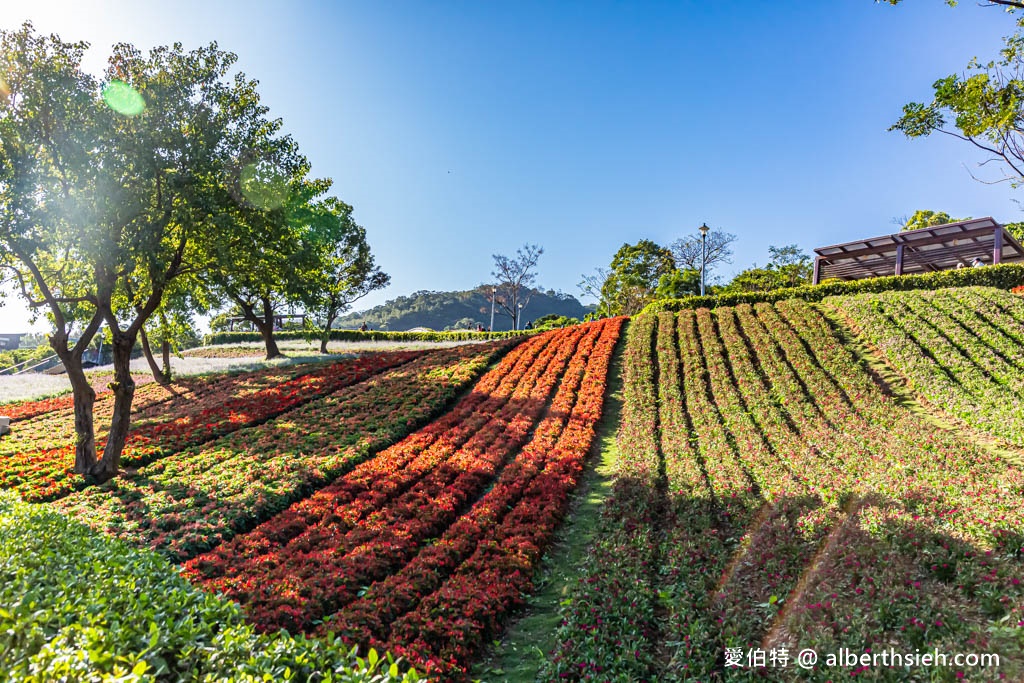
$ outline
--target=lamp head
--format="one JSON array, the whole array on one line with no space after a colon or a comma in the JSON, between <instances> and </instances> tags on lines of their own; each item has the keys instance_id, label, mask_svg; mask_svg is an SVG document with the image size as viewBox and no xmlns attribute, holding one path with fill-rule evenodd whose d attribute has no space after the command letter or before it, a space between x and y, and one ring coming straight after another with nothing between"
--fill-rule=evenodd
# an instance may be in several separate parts
<instances>
[{"instance_id":1,"label":"lamp head","mask_svg":"<svg viewBox=\"0 0 1024 683\"><path fill-rule=\"evenodd\" d=\"M703 223L700 227L699 230L703 236L706 236L710 229L706 224L707 223Z\"/></svg>"}]
</instances>

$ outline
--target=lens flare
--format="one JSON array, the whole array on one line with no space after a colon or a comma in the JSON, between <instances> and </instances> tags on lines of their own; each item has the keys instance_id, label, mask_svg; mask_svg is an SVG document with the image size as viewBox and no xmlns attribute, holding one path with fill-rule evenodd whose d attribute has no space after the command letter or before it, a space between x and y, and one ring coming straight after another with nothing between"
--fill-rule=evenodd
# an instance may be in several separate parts
<instances>
[{"instance_id":1,"label":"lens flare","mask_svg":"<svg viewBox=\"0 0 1024 683\"><path fill-rule=\"evenodd\" d=\"M5 80L0 75L0 96L6 97L10 97L10 90Z\"/></svg>"},{"instance_id":2,"label":"lens flare","mask_svg":"<svg viewBox=\"0 0 1024 683\"><path fill-rule=\"evenodd\" d=\"M276 170L265 164L248 164L241 169L240 180L242 194L249 203L256 207L267 210L279 208L284 205L288 192L286 179Z\"/></svg>"},{"instance_id":3,"label":"lens flare","mask_svg":"<svg viewBox=\"0 0 1024 683\"><path fill-rule=\"evenodd\" d=\"M126 83L115 80L103 87L102 96L106 104L114 111L125 116L132 117L141 113L146 109L144 99L136 90Z\"/></svg>"}]
</instances>

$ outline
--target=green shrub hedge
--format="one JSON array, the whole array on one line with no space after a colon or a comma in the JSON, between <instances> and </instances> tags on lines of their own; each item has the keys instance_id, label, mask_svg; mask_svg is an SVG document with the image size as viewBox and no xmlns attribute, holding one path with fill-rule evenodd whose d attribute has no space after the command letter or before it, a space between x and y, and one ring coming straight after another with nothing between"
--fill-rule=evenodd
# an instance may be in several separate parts
<instances>
[{"instance_id":1,"label":"green shrub hedge","mask_svg":"<svg viewBox=\"0 0 1024 683\"><path fill-rule=\"evenodd\" d=\"M284 634L260 635L244 622L241 608L226 599L199 591L182 579L173 565L154 553L137 550L66 518L46 506L25 504L10 492L0 490L0 681L40 682L47 681L193 681L198 682L315 681L320 682L391 681L407 683L421 680L413 670L403 674L389 658L380 661L374 652L364 660L338 640L316 640Z\"/></svg>"},{"instance_id":2,"label":"green shrub hedge","mask_svg":"<svg viewBox=\"0 0 1024 683\"><path fill-rule=\"evenodd\" d=\"M474 340L481 341L533 334L533 330L494 332L476 332L467 330L449 331L415 332L343 330L332 330L330 340L335 341L396 341L413 342L458 341ZM206 335L203 339L203 346L246 342L259 342L264 340L258 332L217 332ZM300 339L319 340L317 336L301 330L274 332L274 338L279 341Z\"/></svg>"},{"instance_id":3,"label":"green shrub hedge","mask_svg":"<svg viewBox=\"0 0 1024 683\"><path fill-rule=\"evenodd\" d=\"M923 274L883 277L844 281L832 281L821 284L779 289L766 292L745 292L703 296L692 296L679 299L666 299L653 302L644 308L641 314L735 305L745 303L773 302L796 298L814 302L829 296L902 290L927 289L937 289L951 287L984 286L1008 289L1024 284L1024 264L1001 264L993 266L948 270Z\"/></svg>"}]
</instances>

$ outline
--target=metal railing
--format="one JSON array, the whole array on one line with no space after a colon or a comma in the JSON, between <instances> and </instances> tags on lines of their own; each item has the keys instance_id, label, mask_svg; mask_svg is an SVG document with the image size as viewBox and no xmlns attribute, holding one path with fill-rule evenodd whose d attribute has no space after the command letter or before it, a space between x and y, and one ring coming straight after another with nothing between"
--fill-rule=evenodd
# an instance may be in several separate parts
<instances>
[{"instance_id":1,"label":"metal railing","mask_svg":"<svg viewBox=\"0 0 1024 683\"><path fill-rule=\"evenodd\" d=\"M19 375L25 373L34 371L35 369L48 364L58 358L57 354L53 354L41 360L30 359L14 365L10 367L0 370L0 375L6 374L13 375ZM31 365L27 364L34 363Z\"/></svg>"}]
</instances>

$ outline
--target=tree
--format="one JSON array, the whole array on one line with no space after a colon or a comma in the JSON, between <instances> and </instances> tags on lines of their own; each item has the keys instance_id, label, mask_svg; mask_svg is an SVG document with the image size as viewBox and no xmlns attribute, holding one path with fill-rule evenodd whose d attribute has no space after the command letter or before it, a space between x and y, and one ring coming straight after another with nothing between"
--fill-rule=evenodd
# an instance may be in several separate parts
<instances>
[{"instance_id":1,"label":"tree","mask_svg":"<svg viewBox=\"0 0 1024 683\"><path fill-rule=\"evenodd\" d=\"M475 330L480 323L472 318L468 317L463 317L458 320L452 325L445 327L445 330Z\"/></svg>"},{"instance_id":2,"label":"tree","mask_svg":"<svg viewBox=\"0 0 1024 683\"><path fill-rule=\"evenodd\" d=\"M725 287L726 292L764 292L779 288L777 274L768 268L760 267L755 265L738 273Z\"/></svg>"},{"instance_id":3,"label":"tree","mask_svg":"<svg viewBox=\"0 0 1024 683\"><path fill-rule=\"evenodd\" d=\"M700 271L693 269L676 269L670 273L662 275L659 279L655 295L658 299L675 298L681 298L687 296L700 294Z\"/></svg>"},{"instance_id":4,"label":"tree","mask_svg":"<svg viewBox=\"0 0 1024 683\"><path fill-rule=\"evenodd\" d=\"M999 58L986 62L971 61L962 75L950 75L933 82L933 99L930 103L912 102L903 106L903 116L889 129L900 131L909 138L926 137L934 133L940 133L969 143L987 156L978 166L990 165L999 169L999 176L982 181L988 183L1009 182L1014 188L1024 183L1024 34L1019 31L1005 38ZM993 0L992 4L1022 9L1024 3ZM1019 30L1024 24L1022 19L1016 22ZM898 4L899 0L887 0L891 4Z\"/></svg>"},{"instance_id":5,"label":"tree","mask_svg":"<svg viewBox=\"0 0 1024 683\"><path fill-rule=\"evenodd\" d=\"M725 289L728 291L757 292L769 291L780 288L800 286L811 282L814 260L795 244L779 247L769 246L770 261L767 266L762 268L755 265L737 274Z\"/></svg>"},{"instance_id":6,"label":"tree","mask_svg":"<svg viewBox=\"0 0 1024 683\"><path fill-rule=\"evenodd\" d=\"M493 255L495 270L491 273L496 280L494 287L497 291L495 301L501 312L512 319L514 329L519 329L521 312L528 304L532 294L532 287L536 280L537 273L535 269L539 258L543 253L543 247L527 244L518 249L515 258L497 254Z\"/></svg>"},{"instance_id":7,"label":"tree","mask_svg":"<svg viewBox=\"0 0 1024 683\"><path fill-rule=\"evenodd\" d=\"M1010 235L1019 241L1024 242L1024 222L1013 222L1004 224L1004 227Z\"/></svg>"},{"instance_id":8,"label":"tree","mask_svg":"<svg viewBox=\"0 0 1024 683\"><path fill-rule=\"evenodd\" d=\"M170 304L165 301L152 317L140 328L139 333L144 355L156 382L167 387L172 379L170 356L172 352L177 353L187 345L194 345L198 342L199 336L191 316L191 309ZM153 352L153 344L160 345L162 365L158 364ZM153 328L147 332L147 327Z\"/></svg>"},{"instance_id":9,"label":"tree","mask_svg":"<svg viewBox=\"0 0 1024 683\"><path fill-rule=\"evenodd\" d=\"M672 253L667 249L649 240L642 240L634 245L624 244L615 254L610 265L610 274L602 287L602 299L612 315L632 315L637 313L654 298L661 277L670 274L677 268Z\"/></svg>"},{"instance_id":10,"label":"tree","mask_svg":"<svg viewBox=\"0 0 1024 683\"><path fill-rule=\"evenodd\" d=\"M968 218L953 218L947 213L928 210L917 210L911 217L895 220L901 227L901 231L907 231L947 224L970 219Z\"/></svg>"},{"instance_id":11,"label":"tree","mask_svg":"<svg viewBox=\"0 0 1024 683\"><path fill-rule=\"evenodd\" d=\"M994 7L998 6L1010 8L1009 12L1013 9L1024 9L1024 0L986 0L985 4L980 6ZM900 4L903 0L884 0L886 3L894 6ZM952 7L957 6L957 0L945 0L946 4ZM882 0L876 0L877 3Z\"/></svg>"},{"instance_id":12,"label":"tree","mask_svg":"<svg viewBox=\"0 0 1024 683\"><path fill-rule=\"evenodd\" d=\"M704 263L706 280L706 274L720 264L730 264L733 252L730 245L737 240L735 235L719 230L710 230L702 242L702 237L699 232L676 240L669 246L676 265L681 270L700 270Z\"/></svg>"},{"instance_id":13,"label":"tree","mask_svg":"<svg viewBox=\"0 0 1024 683\"><path fill-rule=\"evenodd\" d=\"M813 272L813 259L795 244L779 247L769 246L770 259L768 268L775 273L780 287L793 287L811 283Z\"/></svg>"},{"instance_id":14,"label":"tree","mask_svg":"<svg viewBox=\"0 0 1024 683\"><path fill-rule=\"evenodd\" d=\"M605 307L605 302L602 297L602 289L610 274L607 269L598 267L594 273L581 275L581 281L577 284L583 298L589 297L597 300L597 314L600 315L603 307Z\"/></svg>"},{"instance_id":15,"label":"tree","mask_svg":"<svg viewBox=\"0 0 1024 683\"><path fill-rule=\"evenodd\" d=\"M3 247L2 264L32 308L45 310L55 329L49 341L63 363L73 388L77 439L74 471L104 480L116 474L129 426L135 385L130 372L130 353L145 323L159 308L168 288L185 273L210 265L202 256L210 244L229 241L233 226L224 217L223 191L229 170L225 163L233 151L245 146L266 129L254 82L241 76L225 79L237 58L213 45L186 53L180 45L154 48L147 56L126 43L115 46L102 81L80 69L86 43L66 43L57 36L37 36L29 23L18 31L0 31L0 49L6 65L6 86L0 99L0 241ZM114 363L114 409L102 458L97 460L92 412L95 395L82 370L82 355L103 323L109 329ZM69 342L73 331L80 331L76 343Z\"/></svg>"},{"instance_id":16,"label":"tree","mask_svg":"<svg viewBox=\"0 0 1024 683\"><path fill-rule=\"evenodd\" d=\"M267 360L284 356L277 345L274 335L282 306L300 304L309 287L315 286L307 275L323 266L321 242L317 237L318 199L331 187L331 180L304 178L310 165L289 139L281 139L268 150L281 165L272 170L272 163L266 156L261 164L262 179L243 184L235 194L230 213L236 228L233 240L214 246L209 255L210 262L217 265L202 275L206 284L219 298L229 300L263 337ZM272 204L265 203L265 188L275 178L285 178Z\"/></svg>"},{"instance_id":17,"label":"tree","mask_svg":"<svg viewBox=\"0 0 1024 683\"><path fill-rule=\"evenodd\" d=\"M319 321L320 341L320 352L326 354L332 326L337 317L348 310L354 302L373 291L387 286L390 282L390 276L381 271L375 262L366 239L366 230L351 219L352 207L332 197L317 208L319 215L312 224L315 232L314 247L320 251L320 257L311 261L315 268L303 274L303 285L299 295L309 312Z\"/></svg>"}]
</instances>

